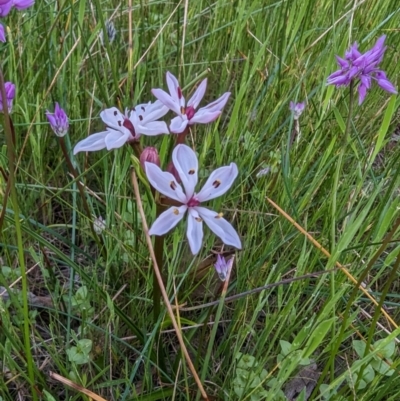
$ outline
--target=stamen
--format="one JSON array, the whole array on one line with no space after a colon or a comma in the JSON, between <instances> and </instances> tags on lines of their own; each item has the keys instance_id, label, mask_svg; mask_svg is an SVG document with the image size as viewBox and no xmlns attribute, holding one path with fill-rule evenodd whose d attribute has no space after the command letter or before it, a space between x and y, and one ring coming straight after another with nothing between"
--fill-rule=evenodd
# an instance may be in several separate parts
<instances>
[{"instance_id":1,"label":"stamen","mask_svg":"<svg viewBox=\"0 0 400 401\"><path fill-rule=\"evenodd\" d=\"M182 97L182 92L180 87L178 87L177 90L178 94L178 98L181 99Z\"/></svg>"},{"instance_id":2,"label":"stamen","mask_svg":"<svg viewBox=\"0 0 400 401\"><path fill-rule=\"evenodd\" d=\"M195 174L195 169L190 169L188 172L189 175L191 175Z\"/></svg>"},{"instance_id":3,"label":"stamen","mask_svg":"<svg viewBox=\"0 0 400 401\"><path fill-rule=\"evenodd\" d=\"M115 110L113 114L115 115L113 116L115 116L119 115L118 114L117 110L116 112Z\"/></svg>"},{"instance_id":4,"label":"stamen","mask_svg":"<svg viewBox=\"0 0 400 401\"><path fill-rule=\"evenodd\" d=\"M198 217L197 217L194 219L198 222L202 222L203 221L202 218Z\"/></svg>"},{"instance_id":5,"label":"stamen","mask_svg":"<svg viewBox=\"0 0 400 401\"><path fill-rule=\"evenodd\" d=\"M175 181L171 181L170 184L170 188L173 190L175 190L177 186L176 182Z\"/></svg>"},{"instance_id":6,"label":"stamen","mask_svg":"<svg viewBox=\"0 0 400 401\"><path fill-rule=\"evenodd\" d=\"M181 114L183 115L186 114L186 110L185 107L182 106L180 110L181 110Z\"/></svg>"},{"instance_id":7,"label":"stamen","mask_svg":"<svg viewBox=\"0 0 400 401\"><path fill-rule=\"evenodd\" d=\"M140 121L144 120L143 119L143 116L141 115L138 116Z\"/></svg>"},{"instance_id":8,"label":"stamen","mask_svg":"<svg viewBox=\"0 0 400 401\"><path fill-rule=\"evenodd\" d=\"M173 212L175 215L179 215L179 210L176 208L174 208Z\"/></svg>"},{"instance_id":9,"label":"stamen","mask_svg":"<svg viewBox=\"0 0 400 401\"><path fill-rule=\"evenodd\" d=\"M216 188L217 188L221 185L221 181L217 179L217 180L214 181L212 185Z\"/></svg>"},{"instance_id":10,"label":"stamen","mask_svg":"<svg viewBox=\"0 0 400 401\"><path fill-rule=\"evenodd\" d=\"M223 217L223 213L221 213L223 212L219 213L214 217L217 219L219 219Z\"/></svg>"}]
</instances>

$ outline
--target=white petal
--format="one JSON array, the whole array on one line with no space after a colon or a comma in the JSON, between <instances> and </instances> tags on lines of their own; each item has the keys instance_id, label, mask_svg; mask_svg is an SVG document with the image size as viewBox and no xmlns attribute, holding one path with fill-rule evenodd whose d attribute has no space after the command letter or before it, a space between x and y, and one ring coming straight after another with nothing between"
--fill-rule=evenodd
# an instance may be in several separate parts
<instances>
[{"instance_id":1,"label":"white petal","mask_svg":"<svg viewBox=\"0 0 400 401\"><path fill-rule=\"evenodd\" d=\"M162 235L166 233L176 226L183 217L187 209L186 205L179 207L172 207L167 210L160 215L153 224L149 231L149 235Z\"/></svg>"},{"instance_id":2,"label":"white petal","mask_svg":"<svg viewBox=\"0 0 400 401\"><path fill-rule=\"evenodd\" d=\"M199 111L195 113L195 114L189 122L190 126L196 123L207 124L211 122L216 120L221 114L221 111L216 111L210 112L204 109L200 109Z\"/></svg>"},{"instance_id":3,"label":"white petal","mask_svg":"<svg viewBox=\"0 0 400 401\"><path fill-rule=\"evenodd\" d=\"M211 230L216 235L227 245L231 245L241 250L241 242L239 237L237 233L231 224L217 213L216 212L203 207L196 207L192 209L194 209L198 212L200 216Z\"/></svg>"},{"instance_id":4,"label":"white petal","mask_svg":"<svg viewBox=\"0 0 400 401\"><path fill-rule=\"evenodd\" d=\"M200 102L204 96L207 85L207 79L208 78L204 79L198 87L193 95L190 99L187 104L188 107L191 106L195 109L197 108Z\"/></svg>"},{"instance_id":5,"label":"white petal","mask_svg":"<svg viewBox=\"0 0 400 401\"><path fill-rule=\"evenodd\" d=\"M150 136L154 136L162 134L169 134L169 131L166 123L162 121L153 121L151 122L147 122L144 126L143 124L139 124L136 128L136 133L139 134Z\"/></svg>"},{"instance_id":6,"label":"white petal","mask_svg":"<svg viewBox=\"0 0 400 401\"><path fill-rule=\"evenodd\" d=\"M209 112L221 111L223 109L227 102L231 93L230 92L226 92L219 98L213 102L204 107L200 109L199 110L199 111L203 110L207 110Z\"/></svg>"},{"instance_id":7,"label":"white petal","mask_svg":"<svg viewBox=\"0 0 400 401\"><path fill-rule=\"evenodd\" d=\"M203 238L203 225L202 220L199 216L198 212L192 208L189 208L188 216L187 235L188 240L191 251L195 256L198 253L201 247Z\"/></svg>"},{"instance_id":8,"label":"white petal","mask_svg":"<svg viewBox=\"0 0 400 401\"><path fill-rule=\"evenodd\" d=\"M100 116L105 124L109 127L119 131L127 130L123 125L123 123L126 118L116 107L114 107L104 110L100 113Z\"/></svg>"},{"instance_id":9,"label":"white petal","mask_svg":"<svg viewBox=\"0 0 400 401\"><path fill-rule=\"evenodd\" d=\"M189 122L186 115L182 115L184 116L178 116L172 119L171 122L170 127L170 131L173 133L179 134L183 132L186 128Z\"/></svg>"},{"instance_id":10,"label":"white petal","mask_svg":"<svg viewBox=\"0 0 400 401\"><path fill-rule=\"evenodd\" d=\"M238 174L238 169L236 163L232 163L228 166L221 167L213 171L201 190L197 195L197 199L201 202L213 199L222 195L231 187Z\"/></svg>"},{"instance_id":11,"label":"white petal","mask_svg":"<svg viewBox=\"0 0 400 401\"><path fill-rule=\"evenodd\" d=\"M101 132L99 133L93 134L81 141L76 144L74 148L73 153L75 155L80 152L85 151L95 151L100 150L106 148L105 139L109 133L110 132L106 131L105 132Z\"/></svg>"},{"instance_id":12,"label":"white petal","mask_svg":"<svg viewBox=\"0 0 400 401\"><path fill-rule=\"evenodd\" d=\"M151 185L158 191L166 196L170 198L178 201L184 204L186 203L186 197L183 191L181 186L177 182L175 178L172 174L168 172L164 172L156 165L152 163L145 162L145 169L147 177Z\"/></svg>"},{"instance_id":13,"label":"white petal","mask_svg":"<svg viewBox=\"0 0 400 401\"><path fill-rule=\"evenodd\" d=\"M169 110L169 108L162 103L162 102L158 100L152 104L149 103L145 108L145 113L143 123L147 123L148 122L157 120L165 115Z\"/></svg>"},{"instance_id":14,"label":"white petal","mask_svg":"<svg viewBox=\"0 0 400 401\"><path fill-rule=\"evenodd\" d=\"M171 73L168 71L166 74L166 79L168 88L172 98L175 102L180 103L180 99L178 95L178 90L180 90L180 86L178 81L176 77Z\"/></svg>"},{"instance_id":15,"label":"white petal","mask_svg":"<svg viewBox=\"0 0 400 401\"><path fill-rule=\"evenodd\" d=\"M121 147L128 141L130 137L130 133L124 133L114 130L108 130L108 134L105 139L107 150L116 149Z\"/></svg>"},{"instance_id":16,"label":"white petal","mask_svg":"<svg viewBox=\"0 0 400 401\"><path fill-rule=\"evenodd\" d=\"M155 97L171 110L175 112L176 114L181 115L181 109L180 104L179 102L174 100L170 95L161 89L156 88L158 89L152 89L152 92Z\"/></svg>"},{"instance_id":17,"label":"white petal","mask_svg":"<svg viewBox=\"0 0 400 401\"><path fill-rule=\"evenodd\" d=\"M184 186L187 199L189 200L193 196L195 187L198 181L198 160L196 155L194 151L188 146L183 144L178 144L174 149L172 155L172 160L175 167Z\"/></svg>"}]
</instances>

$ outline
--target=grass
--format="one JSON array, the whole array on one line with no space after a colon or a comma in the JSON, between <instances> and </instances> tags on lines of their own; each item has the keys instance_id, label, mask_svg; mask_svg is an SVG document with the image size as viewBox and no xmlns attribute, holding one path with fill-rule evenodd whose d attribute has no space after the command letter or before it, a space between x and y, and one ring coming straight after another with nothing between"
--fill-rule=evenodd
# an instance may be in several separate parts
<instances>
[{"instance_id":1,"label":"grass","mask_svg":"<svg viewBox=\"0 0 400 401\"><path fill-rule=\"evenodd\" d=\"M385 33L387 49L382 67L397 88L400 69L397 41L400 13L397 1L263 1L225 0L186 2L143 1L132 4L96 0L92 1L39 2L23 12L14 11L1 22L8 27L6 44L1 44L3 80L15 82L18 91L11 115L16 137L13 152L7 118L2 118L0 165L1 245L0 296L0 400L141 400L200 399L199 387L183 356L165 301L153 320L153 266L131 180L132 148L83 154L71 158L80 178L71 175L61 149L44 116L57 100L67 111L71 127L64 141L69 153L77 141L104 128L98 114L106 107L130 107L153 99L151 88L165 88L165 72L177 74L187 95L203 76L209 79L204 105L228 90L233 93L218 122L194 126L187 142L197 148L203 181L215 167L237 162L240 173L229 193L209 203L210 208L223 211L242 237L243 250L235 252L207 231L199 255L191 256L182 223L165 238L162 270L167 293L184 342L209 399L240 400L279 400L292 388L301 393L292 380L306 374L308 389L298 399L333 400L398 400L400 393L398 341L399 333L399 202L400 168L396 136L398 100L374 85L362 106L355 104L349 120L349 90L325 85L326 77L336 69L335 54L341 54L356 40L363 52ZM235 253L235 263L229 282L223 287L212 266L217 252ZM290 147L293 125L288 102L308 99L300 123L301 137ZM155 204L140 182L141 200L148 225L155 220ZM99 34L110 17L118 30L116 41L101 46ZM172 146L171 137L143 138L143 144L156 146L165 158ZM100 215L107 220L101 247L91 231L93 220ZM269 165L269 174L257 178L257 172ZM79 193L79 182L84 183L85 199ZM268 198L287 214L283 216ZM84 200L92 216L87 216ZM349 121L348 142L345 131ZM319 243L313 244L306 233Z\"/></svg>"}]
</instances>

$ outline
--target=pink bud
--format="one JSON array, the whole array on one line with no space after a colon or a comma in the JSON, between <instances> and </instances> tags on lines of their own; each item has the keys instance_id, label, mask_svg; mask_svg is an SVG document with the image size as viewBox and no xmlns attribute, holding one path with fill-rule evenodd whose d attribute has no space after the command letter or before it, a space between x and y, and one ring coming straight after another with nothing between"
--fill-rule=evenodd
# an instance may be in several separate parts
<instances>
[{"instance_id":1,"label":"pink bud","mask_svg":"<svg viewBox=\"0 0 400 401\"><path fill-rule=\"evenodd\" d=\"M160 167L160 160L157 149L153 147L146 147L142 152L140 156L140 163L143 169L145 170L145 162L147 162L155 164L159 167Z\"/></svg>"},{"instance_id":2,"label":"pink bud","mask_svg":"<svg viewBox=\"0 0 400 401\"><path fill-rule=\"evenodd\" d=\"M181 184L181 180L179 176L178 172L175 167L172 161L167 165L167 171L173 175L179 184L180 182Z\"/></svg>"}]
</instances>

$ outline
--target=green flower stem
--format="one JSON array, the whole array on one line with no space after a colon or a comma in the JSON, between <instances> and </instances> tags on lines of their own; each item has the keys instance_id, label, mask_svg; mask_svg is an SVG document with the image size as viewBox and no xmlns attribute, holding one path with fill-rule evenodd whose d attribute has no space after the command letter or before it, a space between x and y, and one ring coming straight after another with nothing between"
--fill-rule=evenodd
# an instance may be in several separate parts
<instances>
[{"instance_id":1,"label":"green flower stem","mask_svg":"<svg viewBox=\"0 0 400 401\"><path fill-rule=\"evenodd\" d=\"M342 142L335 174L332 198L332 208L331 215L332 219L331 232L331 253L333 253L336 246L336 229L337 199L337 194L339 185L339 181L342 173L343 161L344 155L348 146L350 138L350 134L354 97L354 87L353 82L351 80L349 90L350 91L349 98L349 110ZM335 273L331 272L330 289L332 296L335 294ZM330 368L332 382L334 379L334 359L331 357L331 370ZM336 333L336 324L332 323L332 339ZM336 316L336 308L333 306L332 315Z\"/></svg>"},{"instance_id":2,"label":"green flower stem","mask_svg":"<svg viewBox=\"0 0 400 401\"><path fill-rule=\"evenodd\" d=\"M216 335L219 323L222 313L225 302L225 300L227 293L232 267L228 273L222 289L221 295L215 317L213 326L211 332L210 338L208 340L208 345L204 362L203 361L203 366L200 377L200 381L204 383L206 376L208 370L213 348ZM196 401L200 399L201 394L199 390L197 391Z\"/></svg>"},{"instance_id":3,"label":"green flower stem","mask_svg":"<svg viewBox=\"0 0 400 401\"><path fill-rule=\"evenodd\" d=\"M61 148L69 170L72 175L76 181L86 214L88 218L91 232L94 239L97 243L100 248L104 258L106 260L107 256L107 252L102 237L95 232L92 222L92 215L87 201L85 192L84 188L79 179L78 174L73 165L69 156L64 139L63 137L59 137L59 143Z\"/></svg>"},{"instance_id":4,"label":"green flower stem","mask_svg":"<svg viewBox=\"0 0 400 401\"><path fill-rule=\"evenodd\" d=\"M0 69L0 88L2 103L4 106L4 127L7 149L9 171L8 180L14 216L18 253L19 265L21 273L22 295L23 332L24 344L24 348L32 397L34 401L38 400L35 376L30 340L30 322L28 304L28 287L26 271L24 249L19 212L18 197L15 184L15 151L13 130L13 126L7 108L7 100L2 72Z\"/></svg>"}]
</instances>

